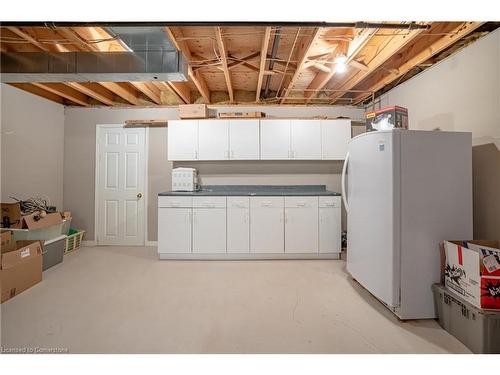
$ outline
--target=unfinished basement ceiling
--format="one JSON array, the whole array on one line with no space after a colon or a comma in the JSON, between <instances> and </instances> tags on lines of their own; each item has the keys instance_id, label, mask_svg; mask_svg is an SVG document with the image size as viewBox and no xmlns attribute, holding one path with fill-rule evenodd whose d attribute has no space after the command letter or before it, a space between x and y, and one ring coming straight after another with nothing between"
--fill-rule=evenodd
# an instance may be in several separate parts
<instances>
[{"instance_id":1,"label":"unfinished basement ceiling","mask_svg":"<svg viewBox=\"0 0 500 375\"><path fill-rule=\"evenodd\" d=\"M361 24L347 27L320 27L307 25L221 26L214 25L188 26L161 26L162 30L175 48L181 51L188 63L188 81L137 81L115 82L110 81L82 82L18 82L9 84L32 93L66 105L87 106L101 105L110 106L150 106L192 103L228 104L250 104L257 103L291 105L358 105L372 98L373 94L392 86L411 74L416 67L429 66L437 61L436 56L457 46L463 46L465 41L481 36L498 27L495 23L467 22L419 22L422 28L410 27L409 23L400 22L401 28L368 28ZM4 26L0 28L0 46L2 52L126 52L137 48L128 25L126 29L103 26L52 26ZM340 54L347 58L347 70L337 74L333 60ZM153 47L162 37L157 34L150 38ZM148 29L145 25L138 28L138 36Z\"/></svg>"}]
</instances>

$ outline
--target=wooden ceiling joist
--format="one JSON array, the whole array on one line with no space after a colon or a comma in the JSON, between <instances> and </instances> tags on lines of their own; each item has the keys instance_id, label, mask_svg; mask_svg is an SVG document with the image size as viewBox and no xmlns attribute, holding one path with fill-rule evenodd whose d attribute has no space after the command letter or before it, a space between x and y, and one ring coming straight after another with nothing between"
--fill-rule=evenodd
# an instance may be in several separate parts
<instances>
[{"instance_id":1,"label":"wooden ceiling joist","mask_svg":"<svg viewBox=\"0 0 500 375\"><path fill-rule=\"evenodd\" d=\"M368 95L392 87L417 70L415 66L425 69L478 38L495 29L495 23L488 23L476 31L482 22L430 22L430 29L418 30L407 27L409 22L401 22L402 29L379 29L311 27L281 27L282 35L272 58L269 51L274 27L209 26L205 27L179 26L164 28L173 43L185 56L187 61L188 82L97 82L17 83L11 85L62 104L86 106L101 104L111 106L127 103L134 105L148 105L147 99L156 105L183 103L211 103L212 91L228 93L225 95L213 95L213 100L234 102L260 102L264 87L274 95L266 97L266 103L293 104L358 104L367 100ZM126 48L121 41L110 36L105 28L96 26L54 27L16 25L0 27L0 51L18 53L44 51L49 52L124 52ZM335 58L340 52L347 56L347 70L342 73L335 71Z\"/></svg>"},{"instance_id":2,"label":"wooden ceiling joist","mask_svg":"<svg viewBox=\"0 0 500 375\"><path fill-rule=\"evenodd\" d=\"M177 82L169 81L171 82L166 82L166 83L177 96L186 104L190 104L191 102L191 91L188 84L185 82Z\"/></svg>"},{"instance_id":3,"label":"wooden ceiling joist","mask_svg":"<svg viewBox=\"0 0 500 375\"><path fill-rule=\"evenodd\" d=\"M149 82L130 82L135 88L141 92L147 97L157 104L161 104L161 96L160 91L156 86Z\"/></svg>"},{"instance_id":4,"label":"wooden ceiling joist","mask_svg":"<svg viewBox=\"0 0 500 375\"><path fill-rule=\"evenodd\" d=\"M258 102L260 101L260 95L262 87L263 79L265 72L266 61L270 38L271 32L271 27L266 27L262 39L260 55L259 73L256 91L256 97L255 101Z\"/></svg>"},{"instance_id":5,"label":"wooden ceiling joist","mask_svg":"<svg viewBox=\"0 0 500 375\"><path fill-rule=\"evenodd\" d=\"M62 97L51 92L29 83L10 83L8 84L12 86L22 90L44 98L54 102L56 102L60 104L65 104L63 99Z\"/></svg>"},{"instance_id":6,"label":"wooden ceiling joist","mask_svg":"<svg viewBox=\"0 0 500 375\"><path fill-rule=\"evenodd\" d=\"M304 92L305 102L307 104L327 85L335 74L335 70L332 64L330 71L324 71L318 72ZM346 64L352 64L354 59L376 32L378 30L365 30L357 36L351 41L346 49L347 49L346 58L347 56ZM330 56L333 58L333 52Z\"/></svg>"},{"instance_id":7,"label":"wooden ceiling joist","mask_svg":"<svg viewBox=\"0 0 500 375\"><path fill-rule=\"evenodd\" d=\"M89 104L88 96L62 83L35 83L34 81L33 85L50 92L56 95L58 95L74 103L84 106L88 106Z\"/></svg>"},{"instance_id":8,"label":"wooden ceiling joist","mask_svg":"<svg viewBox=\"0 0 500 375\"><path fill-rule=\"evenodd\" d=\"M65 84L76 90L97 100L104 104L112 106L115 102L114 98L114 94L109 91L99 84L97 83L86 83L68 82Z\"/></svg>"},{"instance_id":9,"label":"wooden ceiling joist","mask_svg":"<svg viewBox=\"0 0 500 375\"><path fill-rule=\"evenodd\" d=\"M227 61L228 55L227 50L223 39L221 27L215 27L215 34L217 42L222 68L224 74L228 92L229 98L229 102L232 103L234 102L234 96L232 82L231 78L231 74L228 67L228 59Z\"/></svg>"},{"instance_id":10,"label":"wooden ceiling joist","mask_svg":"<svg viewBox=\"0 0 500 375\"><path fill-rule=\"evenodd\" d=\"M395 31L393 36L388 39L383 45L379 46L378 52L374 58L366 64L367 69L358 71L352 76L351 76L339 86L335 86L335 90L343 90L335 92L331 95L331 99L330 103L333 104L348 91L352 89L381 66L389 59L421 34L424 30L411 30L406 33L401 34L400 32Z\"/></svg>"},{"instance_id":11,"label":"wooden ceiling joist","mask_svg":"<svg viewBox=\"0 0 500 375\"><path fill-rule=\"evenodd\" d=\"M22 38L29 42L38 48L43 51L49 51L49 49L44 45L36 39L20 28L16 27L6 27L7 29Z\"/></svg>"},{"instance_id":12,"label":"wooden ceiling joist","mask_svg":"<svg viewBox=\"0 0 500 375\"><path fill-rule=\"evenodd\" d=\"M298 61L297 67L287 87L284 92L280 101L280 104L284 104L286 100L303 70L304 69L304 65L307 61L311 50L314 45L318 39L321 33L321 28L315 28L312 35L303 37L299 46L298 55Z\"/></svg>"},{"instance_id":13,"label":"wooden ceiling joist","mask_svg":"<svg viewBox=\"0 0 500 375\"><path fill-rule=\"evenodd\" d=\"M375 92L394 81L396 79L407 73L412 68L428 60L440 52L444 50L453 44L458 40L469 34L483 24L483 22L465 22L449 33L449 35L444 36L436 41L416 55L408 59L403 59L405 62L400 66L388 75L366 89ZM365 93L354 98L353 102L357 104L368 97Z\"/></svg>"},{"instance_id":14,"label":"wooden ceiling joist","mask_svg":"<svg viewBox=\"0 0 500 375\"><path fill-rule=\"evenodd\" d=\"M204 99L207 104L210 104L210 91L203 76L198 72L194 72L191 66L188 66L188 75ZM189 64L192 62L192 55L190 50L185 40L177 40L176 34L175 34L173 29L169 27L166 27L165 30L170 39L176 48L183 53ZM176 30L178 38L183 38L182 31Z\"/></svg>"},{"instance_id":15,"label":"wooden ceiling joist","mask_svg":"<svg viewBox=\"0 0 500 375\"><path fill-rule=\"evenodd\" d=\"M129 87L126 83L110 82L100 82L100 84L107 89L123 99L129 103L133 105L137 105L139 103L139 99L136 91Z\"/></svg>"}]
</instances>

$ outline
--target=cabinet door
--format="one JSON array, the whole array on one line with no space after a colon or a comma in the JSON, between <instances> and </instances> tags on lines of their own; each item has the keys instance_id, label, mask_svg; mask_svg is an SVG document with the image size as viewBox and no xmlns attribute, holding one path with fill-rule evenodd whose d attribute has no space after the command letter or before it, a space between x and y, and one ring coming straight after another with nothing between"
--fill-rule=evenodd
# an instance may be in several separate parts
<instances>
[{"instance_id":1,"label":"cabinet door","mask_svg":"<svg viewBox=\"0 0 500 375\"><path fill-rule=\"evenodd\" d=\"M260 120L260 127L261 137L260 154L262 160L283 160L290 159L290 120Z\"/></svg>"},{"instance_id":2,"label":"cabinet door","mask_svg":"<svg viewBox=\"0 0 500 375\"><path fill-rule=\"evenodd\" d=\"M158 253L191 253L191 221L192 209L188 208L158 208Z\"/></svg>"},{"instance_id":3,"label":"cabinet door","mask_svg":"<svg viewBox=\"0 0 500 375\"><path fill-rule=\"evenodd\" d=\"M198 157L198 120L181 120L177 121L169 121L167 134L168 140L168 160L196 160Z\"/></svg>"},{"instance_id":4,"label":"cabinet door","mask_svg":"<svg viewBox=\"0 0 500 375\"><path fill-rule=\"evenodd\" d=\"M250 197L250 252L255 253L284 253L284 201L282 197Z\"/></svg>"},{"instance_id":5,"label":"cabinet door","mask_svg":"<svg viewBox=\"0 0 500 375\"><path fill-rule=\"evenodd\" d=\"M317 160L321 159L321 125L319 120L291 120L291 159L300 159Z\"/></svg>"},{"instance_id":6,"label":"cabinet door","mask_svg":"<svg viewBox=\"0 0 500 375\"><path fill-rule=\"evenodd\" d=\"M285 197L285 253L318 253L318 197Z\"/></svg>"},{"instance_id":7,"label":"cabinet door","mask_svg":"<svg viewBox=\"0 0 500 375\"><path fill-rule=\"evenodd\" d=\"M341 218L340 207L321 207L319 210L319 253L341 253Z\"/></svg>"},{"instance_id":8,"label":"cabinet door","mask_svg":"<svg viewBox=\"0 0 500 375\"><path fill-rule=\"evenodd\" d=\"M249 232L250 228L249 221L249 208L228 208L227 213L227 253L249 253Z\"/></svg>"},{"instance_id":9,"label":"cabinet door","mask_svg":"<svg viewBox=\"0 0 500 375\"><path fill-rule=\"evenodd\" d=\"M199 120L198 126L199 152L199 160L224 160L229 159L229 149L228 120Z\"/></svg>"},{"instance_id":10,"label":"cabinet door","mask_svg":"<svg viewBox=\"0 0 500 375\"><path fill-rule=\"evenodd\" d=\"M259 120L230 120L229 125L229 145L230 159L241 160L259 160Z\"/></svg>"},{"instance_id":11,"label":"cabinet door","mask_svg":"<svg viewBox=\"0 0 500 375\"><path fill-rule=\"evenodd\" d=\"M226 208L193 208L193 253L226 253Z\"/></svg>"},{"instance_id":12,"label":"cabinet door","mask_svg":"<svg viewBox=\"0 0 500 375\"><path fill-rule=\"evenodd\" d=\"M349 142L351 138L351 120L321 120L322 159L333 160L344 160L347 152Z\"/></svg>"}]
</instances>

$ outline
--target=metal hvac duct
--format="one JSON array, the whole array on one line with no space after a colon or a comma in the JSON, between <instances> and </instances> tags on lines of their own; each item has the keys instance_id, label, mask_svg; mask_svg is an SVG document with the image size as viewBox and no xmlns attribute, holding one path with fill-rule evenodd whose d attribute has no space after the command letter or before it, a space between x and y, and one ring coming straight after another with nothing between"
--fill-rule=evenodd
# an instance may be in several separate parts
<instances>
[{"instance_id":1,"label":"metal hvac duct","mask_svg":"<svg viewBox=\"0 0 500 375\"><path fill-rule=\"evenodd\" d=\"M111 36L117 39L128 52L2 52L0 56L1 82L86 82L90 81L113 82L138 81L184 81L188 80L187 63L182 53L176 50L162 27L114 27L107 29Z\"/></svg>"}]
</instances>

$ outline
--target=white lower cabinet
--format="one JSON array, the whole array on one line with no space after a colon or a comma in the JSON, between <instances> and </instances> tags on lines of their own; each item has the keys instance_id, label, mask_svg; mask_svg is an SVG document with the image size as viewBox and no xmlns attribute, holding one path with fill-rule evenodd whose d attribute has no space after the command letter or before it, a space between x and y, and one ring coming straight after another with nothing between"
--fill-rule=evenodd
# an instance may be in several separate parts
<instances>
[{"instance_id":1,"label":"white lower cabinet","mask_svg":"<svg viewBox=\"0 0 500 375\"><path fill-rule=\"evenodd\" d=\"M158 253L176 254L182 254L191 253L192 244L191 241L191 222L192 208L170 208L158 207Z\"/></svg>"},{"instance_id":2,"label":"white lower cabinet","mask_svg":"<svg viewBox=\"0 0 500 375\"><path fill-rule=\"evenodd\" d=\"M319 197L319 253L341 253L341 197Z\"/></svg>"},{"instance_id":3,"label":"white lower cabinet","mask_svg":"<svg viewBox=\"0 0 500 375\"><path fill-rule=\"evenodd\" d=\"M285 197L285 253L318 253L318 197Z\"/></svg>"},{"instance_id":4,"label":"white lower cabinet","mask_svg":"<svg viewBox=\"0 0 500 375\"><path fill-rule=\"evenodd\" d=\"M226 253L226 208L193 208L193 253Z\"/></svg>"},{"instance_id":5,"label":"white lower cabinet","mask_svg":"<svg viewBox=\"0 0 500 375\"><path fill-rule=\"evenodd\" d=\"M311 257L318 256L335 256L341 252L341 198L337 196L278 197L274 196L237 197L233 196L199 197L160 196L158 202L158 251L161 258L196 258L197 253L201 258L211 254L222 259L226 257L251 258L253 253L257 259L259 253L268 257L275 253L277 258L286 258L287 254L294 258L301 254Z\"/></svg>"},{"instance_id":6,"label":"white lower cabinet","mask_svg":"<svg viewBox=\"0 0 500 375\"><path fill-rule=\"evenodd\" d=\"M227 253L249 253L250 249L250 222L249 199L248 197L227 197Z\"/></svg>"},{"instance_id":7,"label":"white lower cabinet","mask_svg":"<svg viewBox=\"0 0 500 375\"><path fill-rule=\"evenodd\" d=\"M193 245L192 249L193 253L209 253L213 254L226 252L226 197L193 197L193 229L192 233L193 239Z\"/></svg>"},{"instance_id":8,"label":"white lower cabinet","mask_svg":"<svg viewBox=\"0 0 500 375\"><path fill-rule=\"evenodd\" d=\"M250 230L250 251L253 253L284 253L284 198L280 197L250 197L250 213L251 217Z\"/></svg>"}]
</instances>

